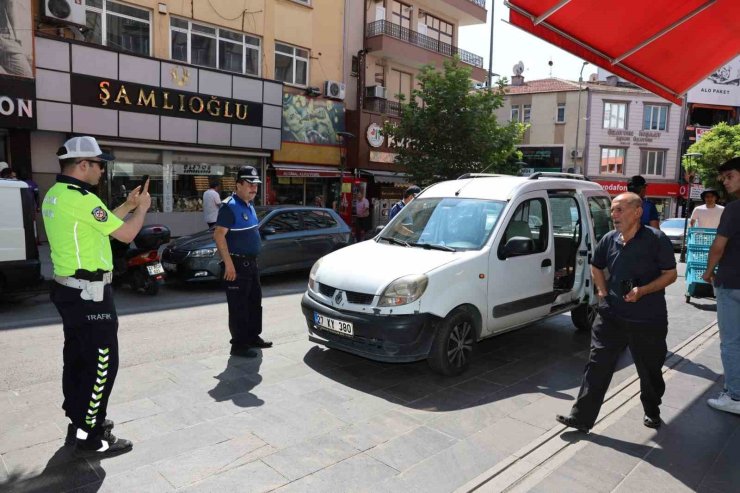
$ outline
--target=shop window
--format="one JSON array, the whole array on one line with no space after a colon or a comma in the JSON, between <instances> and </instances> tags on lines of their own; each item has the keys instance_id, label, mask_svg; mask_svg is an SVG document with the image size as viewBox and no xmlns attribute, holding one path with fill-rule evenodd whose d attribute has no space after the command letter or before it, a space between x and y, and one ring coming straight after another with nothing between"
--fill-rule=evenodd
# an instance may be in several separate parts
<instances>
[{"instance_id":1,"label":"shop window","mask_svg":"<svg viewBox=\"0 0 740 493\"><path fill-rule=\"evenodd\" d=\"M304 229L308 230L312 230L330 228L337 226L336 222L329 212L321 211L308 211L303 214Z\"/></svg>"},{"instance_id":2,"label":"shop window","mask_svg":"<svg viewBox=\"0 0 740 493\"><path fill-rule=\"evenodd\" d=\"M644 105L644 114L643 129L648 130L652 130L665 131L667 127L667 120L668 106L662 105Z\"/></svg>"},{"instance_id":3,"label":"shop window","mask_svg":"<svg viewBox=\"0 0 740 493\"><path fill-rule=\"evenodd\" d=\"M151 14L149 10L139 8L108 0L86 0L86 28L84 35L86 41L103 45L115 49L147 56L151 55Z\"/></svg>"},{"instance_id":4,"label":"shop window","mask_svg":"<svg viewBox=\"0 0 740 493\"><path fill-rule=\"evenodd\" d=\"M662 177L664 174L665 150L649 150L645 149L641 151L641 169L640 174L645 175Z\"/></svg>"},{"instance_id":5,"label":"shop window","mask_svg":"<svg viewBox=\"0 0 740 493\"><path fill-rule=\"evenodd\" d=\"M170 21L170 53L171 59L192 64L216 68L227 71L258 76L260 75L260 58L261 42L259 38L251 35L214 27L171 16Z\"/></svg>"},{"instance_id":6,"label":"shop window","mask_svg":"<svg viewBox=\"0 0 740 493\"><path fill-rule=\"evenodd\" d=\"M226 198L235 191L235 176L241 165L216 164L208 163L173 163L172 170L172 212L187 212L202 211L202 200L203 194L209 187L211 182L218 182L221 186L221 199ZM249 164L259 168L259 164L255 162Z\"/></svg>"},{"instance_id":7,"label":"shop window","mask_svg":"<svg viewBox=\"0 0 740 493\"><path fill-rule=\"evenodd\" d=\"M274 228L276 233L287 233L302 230L301 221L301 216L299 212L285 212L279 214L272 218L267 222L266 226Z\"/></svg>"},{"instance_id":8,"label":"shop window","mask_svg":"<svg viewBox=\"0 0 740 493\"><path fill-rule=\"evenodd\" d=\"M115 208L125 202L127 196L135 187L140 185L145 176L149 175L149 193L152 199L149 212L164 212L163 179L163 168L160 160L156 159L125 158L117 156L116 160L109 164L108 176L110 181L109 188L110 193L109 208Z\"/></svg>"},{"instance_id":9,"label":"shop window","mask_svg":"<svg viewBox=\"0 0 740 493\"><path fill-rule=\"evenodd\" d=\"M624 148L617 148L603 147L601 151L600 174L604 175L609 174L614 174L623 175L624 173L625 157L626 152Z\"/></svg>"},{"instance_id":10,"label":"shop window","mask_svg":"<svg viewBox=\"0 0 740 493\"><path fill-rule=\"evenodd\" d=\"M604 111L603 128L610 129L626 129L627 115L627 103L609 102L604 102Z\"/></svg>"},{"instance_id":11,"label":"shop window","mask_svg":"<svg viewBox=\"0 0 740 493\"><path fill-rule=\"evenodd\" d=\"M275 42L275 80L299 86L307 86L308 80L309 52L305 49L299 48Z\"/></svg>"}]
</instances>

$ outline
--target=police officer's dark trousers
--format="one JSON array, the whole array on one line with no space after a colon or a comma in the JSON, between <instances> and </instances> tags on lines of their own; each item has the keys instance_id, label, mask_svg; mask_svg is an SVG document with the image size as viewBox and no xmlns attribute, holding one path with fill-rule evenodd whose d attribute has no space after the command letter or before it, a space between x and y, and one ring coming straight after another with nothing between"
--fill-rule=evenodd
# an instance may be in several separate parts
<instances>
[{"instance_id":1,"label":"police officer's dark trousers","mask_svg":"<svg viewBox=\"0 0 740 493\"><path fill-rule=\"evenodd\" d=\"M117 373L119 363L117 333L118 321L110 284L105 286L104 297L100 303L80 298L80 290L64 286L53 281L51 292L51 299L62 317L64 333L63 364L63 374L62 378L64 399L63 408L75 427L87 432L89 441L98 440L103 433L102 424L105 420L108 401Z\"/></svg>"},{"instance_id":2,"label":"police officer's dark trousers","mask_svg":"<svg viewBox=\"0 0 740 493\"><path fill-rule=\"evenodd\" d=\"M667 324L644 324L625 321L614 317L599 315L593 326L590 355L577 400L570 413L583 425L593 427L612 378L619 357L627 346L630 349L640 381L641 396L644 412L647 416L657 417L661 414L659 408L665 389L662 368L667 352L666 338L667 332Z\"/></svg>"},{"instance_id":3,"label":"police officer's dark trousers","mask_svg":"<svg viewBox=\"0 0 740 493\"><path fill-rule=\"evenodd\" d=\"M247 347L258 338L262 331L262 293L257 262L254 257L231 256L236 272L236 281L224 281L229 313L229 328L231 335L231 344L233 348L240 348Z\"/></svg>"}]
</instances>

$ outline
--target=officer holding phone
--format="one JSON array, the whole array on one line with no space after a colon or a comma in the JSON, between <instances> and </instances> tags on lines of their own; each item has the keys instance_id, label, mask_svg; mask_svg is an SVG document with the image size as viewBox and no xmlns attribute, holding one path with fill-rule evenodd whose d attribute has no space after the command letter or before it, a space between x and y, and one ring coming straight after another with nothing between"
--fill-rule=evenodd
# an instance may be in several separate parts
<instances>
[{"instance_id":1,"label":"officer holding phone","mask_svg":"<svg viewBox=\"0 0 740 493\"><path fill-rule=\"evenodd\" d=\"M65 445L75 445L75 452L78 456L100 458L127 452L133 447L130 441L117 438L110 432L114 423L106 418L107 403L118 371L117 315L110 284L112 277L112 258L109 235L125 243L130 243L142 227L151 200L148 190L148 182L135 188L120 207L110 212L94 191L113 156L102 152L94 137L71 137L57 152L62 172L45 196L42 207L45 228L50 245L54 274L50 297L62 317L64 336L62 387L64 396L63 408L71 422L68 427ZM128 213L133 211L133 215L124 221Z\"/></svg>"},{"instance_id":2,"label":"officer holding phone","mask_svg":"<svg viewBox=\"0 0 740 493\"><path fill-rule=\"evenodd\" d=\"M598 316L593 327L590 356L577 400L568 416L556 415L557 422L586 432L593 427L612 377L617 360L626 347L630 349L640 380L641 396L644 412L643 425L656 429L661 424L659 407L666 387L661 370L667 352L666 339L668 326L665 288L677 279L675 259L671 242L661 230L640 224L643 213L641 196L628 192L618 196L612 201L611 214L616 230L608 233L598 243L591 264L594 289L599 300Z\"/></svg>"}]
</instances>

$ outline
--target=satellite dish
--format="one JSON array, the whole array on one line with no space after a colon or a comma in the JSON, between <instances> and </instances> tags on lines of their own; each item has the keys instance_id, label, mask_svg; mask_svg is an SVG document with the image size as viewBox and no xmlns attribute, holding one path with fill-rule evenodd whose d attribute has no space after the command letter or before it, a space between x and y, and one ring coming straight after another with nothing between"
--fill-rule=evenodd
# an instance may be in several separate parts
<instances>
[{"instance_id":1,"label":"satellite dish","mask_svg":"<svg viewBox=\"0 0 740 493\"><path fill-rule=\"evenodd\" d=\"M513 66L513 69L514 75L518 76L522 75L522 74L524 70L524 65L522 61L519 61L518 63Z\"/></svg>"}]
</instances>

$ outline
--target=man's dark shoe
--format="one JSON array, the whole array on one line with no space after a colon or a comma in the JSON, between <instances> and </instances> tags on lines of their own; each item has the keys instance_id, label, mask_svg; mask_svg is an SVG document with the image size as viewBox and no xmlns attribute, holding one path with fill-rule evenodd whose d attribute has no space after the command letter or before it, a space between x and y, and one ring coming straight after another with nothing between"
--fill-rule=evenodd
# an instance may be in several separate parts
<instances>
[{"instance_id":1,"label":"man's dark shoe","mask_svg":"<svg viewBox=\"0 0 740 493\"><path fill-rule=\"evenodd\" d=\"M64 444L66 446L70 446L75 445L76 441L76 435L77 429L71 422L68 426L67 433ZM113 430L114 426L113 420L105 419L101 427L105 430Z\"/></svg>"},{"instance_id":2,"label":"man's dark shoe","mask_svg":"<svg viewBox=\"0 0 740 493\"><path fill-rule=\"evenodd\" d=\"M562 415L556 415L556 420L560 423L569 427L574 428L580 431L587 433L589 432L591 427L581 423L573 416L571 415L566 416Z\"/></svg>"},{"instance_id":3,"label":"man's dark shoe","mask_svg":"<svg viewBox=\"0 0 740 493\"><path fill-rule=\"evenodd\" d=\"M660 428L662 422L660 418L660 416L655 417L651 417L647 415L645 415L643 419L643 423L646 427L655 429Z\"/></svg>"},{"instance_id":4,"label":"man's dark shoe","mask_svg":"<svg viewBox=\"0 0 740 493\"><path fill-rule=\"evenodd\" d=\"M270 341L266 341L261 338L259 336L248 344L252 347L259 348L268 348L272 347L273 343Z\"/></svg>"},{"instance_id":5,"label":"man's dark shoe","mask_svg":"<svg viewBox=\"0 0 740 493\"><path fill-rule=\"evenodd\" d=\"M249 358L253 358L257 356L257 353L253 352L249 347L232 347L229 355L240 357Z\"/></svg>"},{"instance_id":6,"label":"man's dark shoe","mask_svg":"<svg viewBox=\"0 0 740 493\"><path fill-rule=\"evenodd\" d=\"M133 447L132 441L116 437L107 429L99 440L94 440L94 444L87 440L78 440L74 452L76 456L86 458L106 458L116 456L130 451ZM108 448L103 451L98 450L101 448L100 440L108 443Z\"/></svg>"}]
</instances>

